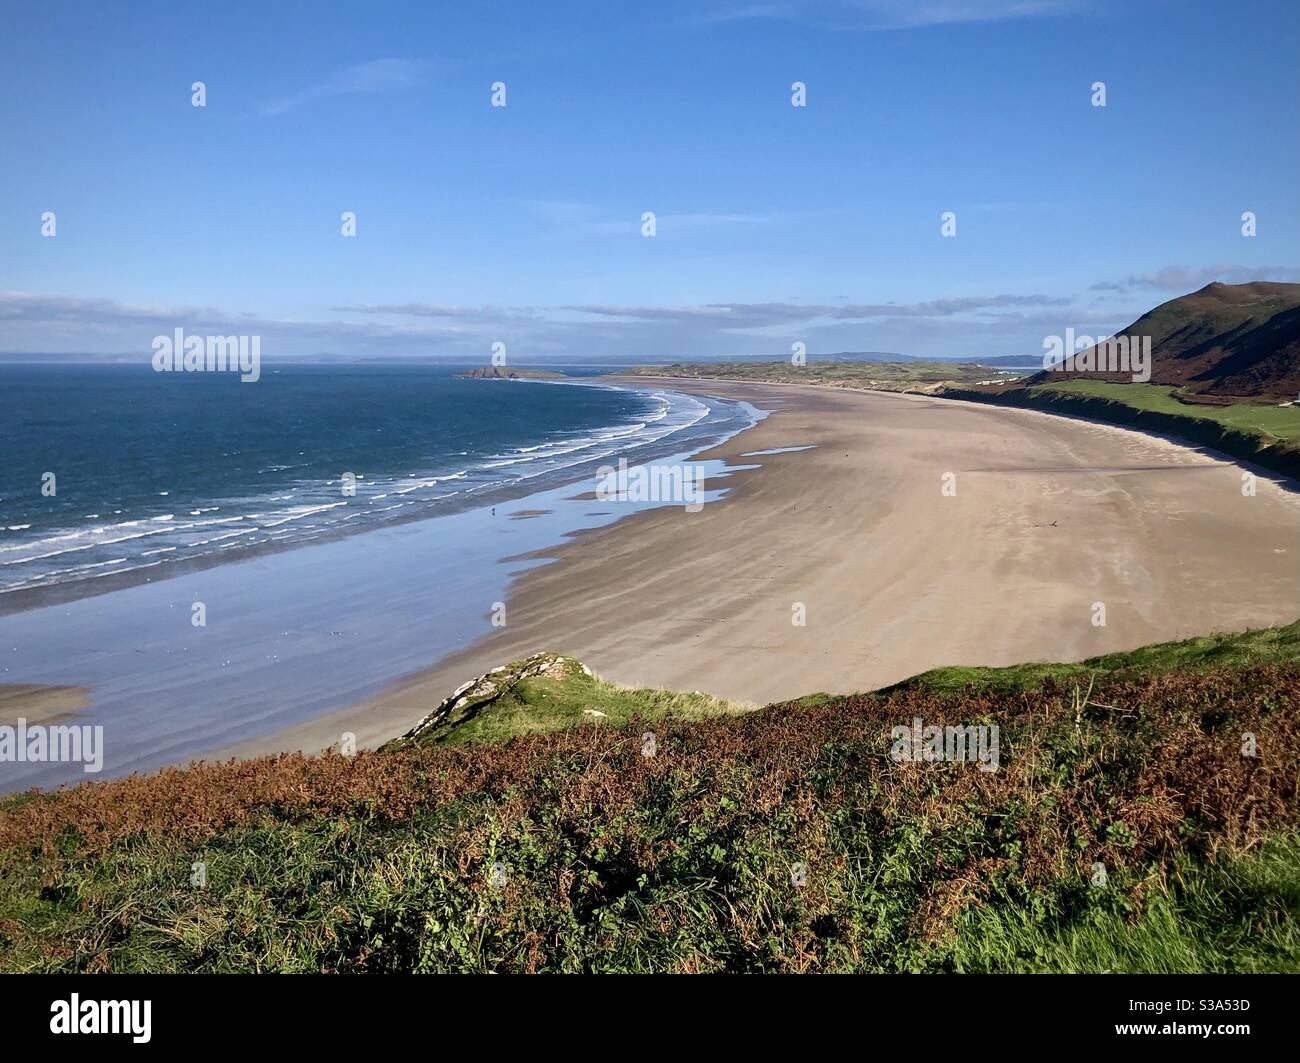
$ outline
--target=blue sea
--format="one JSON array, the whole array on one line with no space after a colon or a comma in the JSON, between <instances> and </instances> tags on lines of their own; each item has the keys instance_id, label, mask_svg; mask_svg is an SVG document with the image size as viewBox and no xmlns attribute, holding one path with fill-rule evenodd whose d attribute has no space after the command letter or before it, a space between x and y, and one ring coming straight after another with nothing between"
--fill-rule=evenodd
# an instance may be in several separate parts
<instances>
[{"instance_id":1,"label":"blue sea","mask_svg":"<svg viewBox=\"0 0 1300 1063\"><path fill-rule=\"evenodd\" d=\"M736 406L659 390L631 390L603 384L590 375L563 383L456 378L456 366L290 366L269 370L254 384L223 373L159 374L144 366L0 366L0 612L22 591L59 585L83 592L104 576L163 577L178 563L209 563L500 501L578 478L621 455L631 461L689 448L733 432L745 416Z\"/></svg>"},{"instance_id":2,"label":"blue sea","mask_svg":"<svg viewBox=\"0 0 1300 1063\"><path fill-rule=\"evenodd\" d=\"M562 383L456 379L454 367L266 367L256 384L217 374L157 374L135 366L0 366L0 682L84 687L90 704L69 718L78 725L103 728L104 770L90 776L76 763L0 763L0 793L105 778L206 756L357 703L392 682L491 636L494 603L508 601L511 582L572 536L666 502L595 501L598 468L608 464L680 463L754 423L763 413L740 401L686 395L656 386L618 387L591 375ZM699 460L709 502L724 496L734 466ZM45 473L54 473L54 494L41 494ZM342 490L350 472L356 494Z\"/></svg>"}]
</instances>

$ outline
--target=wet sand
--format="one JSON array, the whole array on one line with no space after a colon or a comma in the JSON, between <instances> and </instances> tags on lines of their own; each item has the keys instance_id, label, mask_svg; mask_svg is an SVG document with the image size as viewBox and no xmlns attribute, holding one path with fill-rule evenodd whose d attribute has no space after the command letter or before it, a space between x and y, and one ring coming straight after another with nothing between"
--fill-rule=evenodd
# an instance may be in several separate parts
<instances>
[{"instance_id":1,"label":"wet sand","mask_svg":"<svg viewBox=\"0 0 1300 1063\"><path fill-rule=\"evenodd\" d=\"M59 721L72 716L89 705L89 691L83 687L20 683L0 684L0 726L15 726L21 717L29 725L42 725Z\"/></svg>"},{"instance_id":2,"label":"wet sand","mask_svg":"<svg viewBox=\"0 0 1300 1063\"><path fill-rule=\"evenodd\" d=\"M1201 451L1134 431L1041 413L914 396L809 387L672 381L676 390L740 398L773 412L764 422L698 457L759 467L732 474L730 495L693 514L680 508L652 510L577 536L546 554L554 562L522 572L510 585L506 626L361 703L222 751L221 756L328 747L346 730L367 746L401 734L465 679L543 648L574 655L610 681L691 690L762 703L818 691L847 692L876 688L943 664L1003 665L1032 660L1073 660L1159 641L1291 622L1300 614L1300 495L1261 474L1253 498L1242 493L1244 467ZM752 457L754 451L814 448Z\"/></svg>"}]
</instances>

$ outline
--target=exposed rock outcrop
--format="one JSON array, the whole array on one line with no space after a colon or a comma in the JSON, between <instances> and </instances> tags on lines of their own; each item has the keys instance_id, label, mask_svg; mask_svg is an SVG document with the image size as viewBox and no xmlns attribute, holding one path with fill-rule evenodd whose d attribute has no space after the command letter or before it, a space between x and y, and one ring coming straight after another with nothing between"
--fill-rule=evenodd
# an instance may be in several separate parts
<instances>
[{"instance_id":1,"label":"exposed rock outcrop","mask_svg":"<svg viewBox=\"0 0 1300 1063\"><path fill-rule=\"evenodd\" d=\"M493 366L475 368L454 374L455 378L468 379L536 380L544 380L565 379L565 374L553 371L527 368L512 368Z\"/></svg>"},{"instance_id":2,"label":"exposed rock outcrop","mask_svg":"<svg viewBox=\"0 0 1300 1063\"><path fill-rule=\"evenodd\" d=\"M472 718L480 711L507 693L517 684L526 679L537 677L562 679L578 671L587 676L592 674L588 668L573 658L550 652L541 652L521 660L497 667L463 684L400 738L389 744L395 746L418 740L424 734L446 724L457 724Z\"/></svg>"}]
</instances>

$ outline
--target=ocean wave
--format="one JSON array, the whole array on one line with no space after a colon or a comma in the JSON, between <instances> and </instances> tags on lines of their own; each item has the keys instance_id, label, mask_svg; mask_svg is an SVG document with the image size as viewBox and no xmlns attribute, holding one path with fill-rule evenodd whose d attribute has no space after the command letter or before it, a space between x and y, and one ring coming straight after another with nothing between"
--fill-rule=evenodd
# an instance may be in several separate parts
<instances>
[{"instance_id":1,"label":"ocean wave","mask_svg":"<svg viewBox=\"0 0 1300 1063\"><path fill-rule=\"evenodd\" d=\"M31 523L6 525L5 545L0 546L0 593L167 565L212 555L234 556L260 546L291 546L404 520L500 501L581 478L602 463L689 448L709 431L711 423L735 420L735 404L711 403L679 393L630 389L614 385L567 381L560 384L616 391L637 390L647 400L633 417L600 428L556 429L548 437L474 459L464 450L447 451L447 458L471 459L459 467L358 478L355 495L340 498L340 480L299 479L275 485L271 493L187 500L188 507L95 525L32 529ZM299 465L264 465L257 473L286 471Z\"/></svg>"}]
</instances>

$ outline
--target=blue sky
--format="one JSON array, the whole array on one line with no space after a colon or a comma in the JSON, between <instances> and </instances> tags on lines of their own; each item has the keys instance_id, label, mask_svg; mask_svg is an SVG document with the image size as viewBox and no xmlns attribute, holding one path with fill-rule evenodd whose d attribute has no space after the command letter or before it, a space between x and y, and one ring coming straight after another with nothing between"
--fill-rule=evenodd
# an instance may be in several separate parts
<instances>
[{"instance_id":1,"label":"blue sky","mask_svg":"<svg viewBox=\"0 0 1300 1063\"><path fill-rule=\"evenodd\" d=\"M0 351L149 353L152 336L172 330L261 334L264 354L487 358L494 340L508 343L511 361L783 356L797 339L813 354L857 349L958 356L1040 353L1045 334L1115 331L1150 306L1214 280L1300 280L1300 6L1290 0L796 0L639 4L7 3L0 58ZM1241 236L1241 212L1257 213L1258 236ZM941 212L956 212L957 236L940 236ZM807 84L807 107L791 107L792 82ZM357 237L340 235L342 212L356 212ZM491 107L490 85L505 82L507 107ZM206 83L207 107L191 106L192 82ZM1107 107L1091 106L1092 82L1106 83ZM42 212L56 212L57 236L41 236ZM640 235L644 211L656 212L656 236Z\"/></svg>"}]
</instances>

